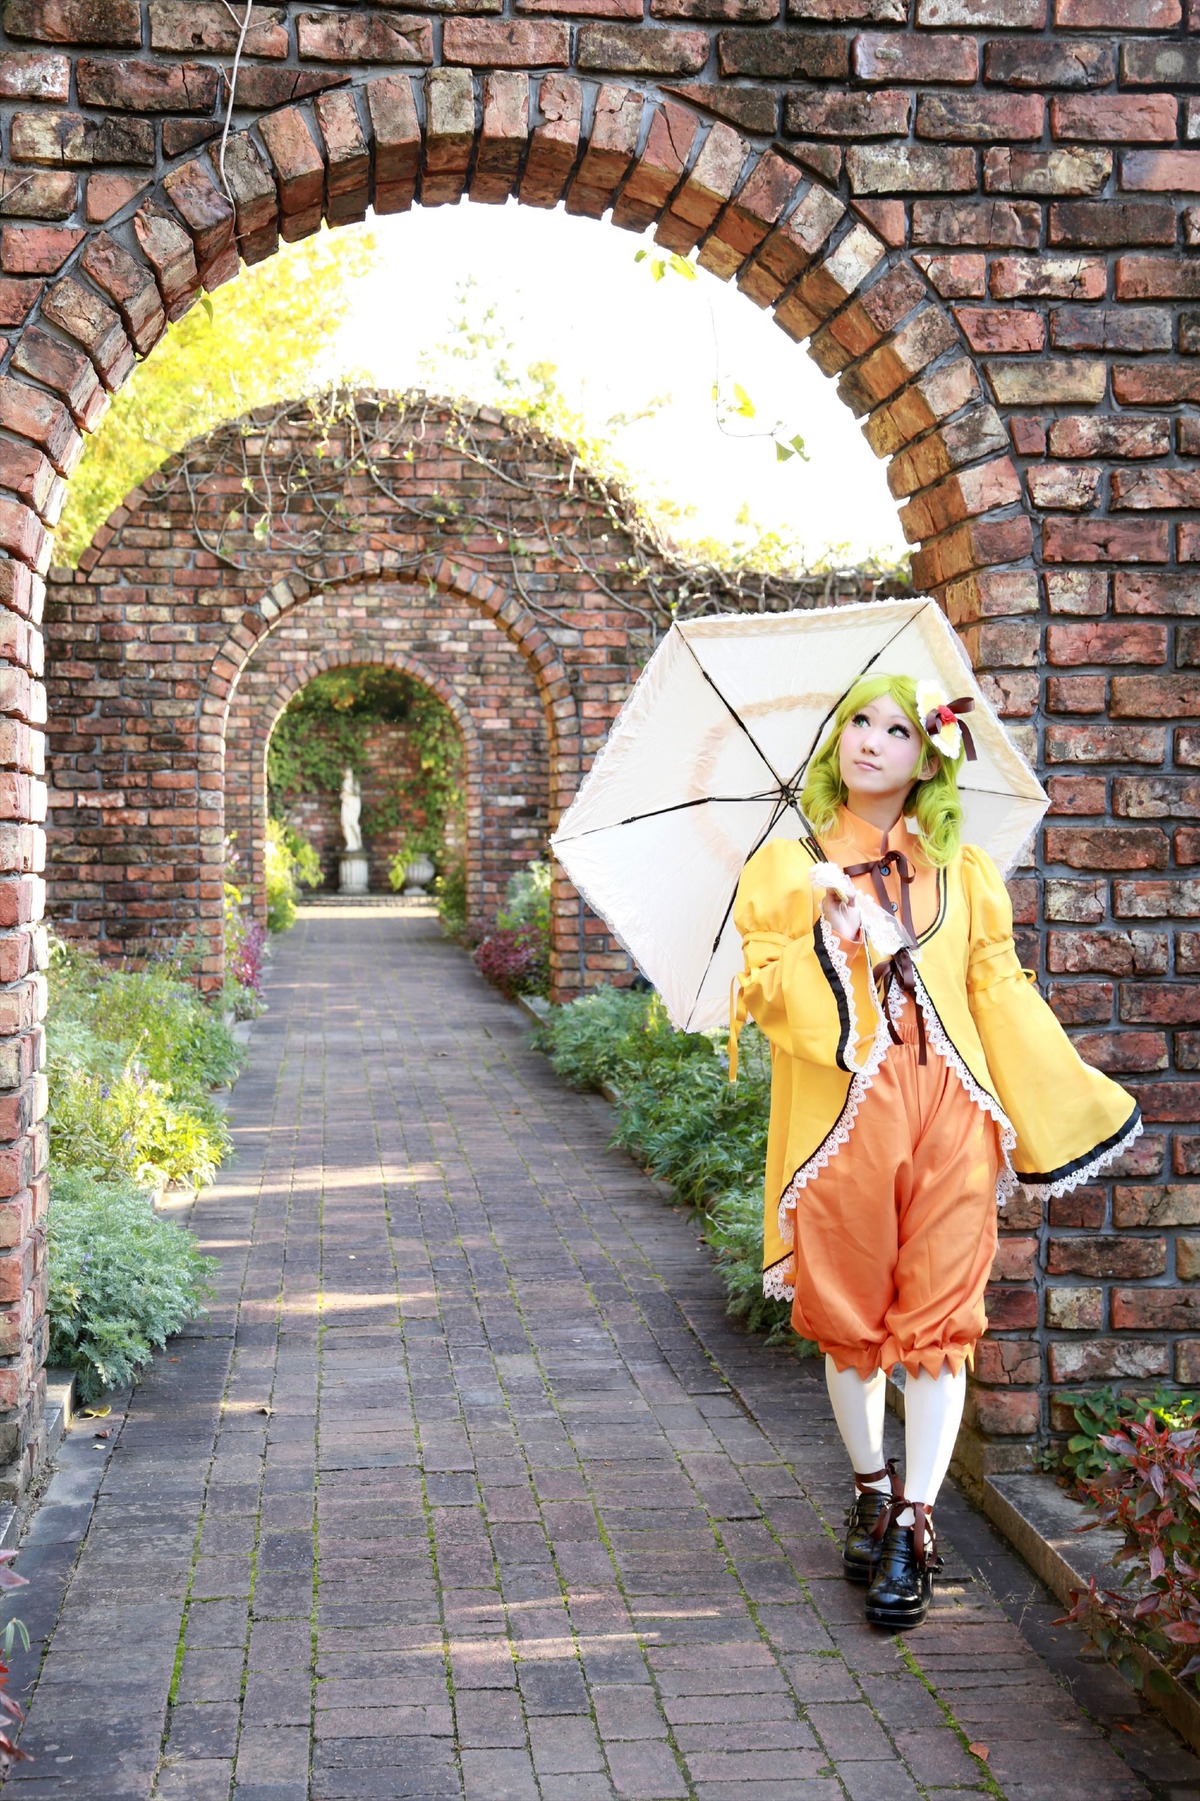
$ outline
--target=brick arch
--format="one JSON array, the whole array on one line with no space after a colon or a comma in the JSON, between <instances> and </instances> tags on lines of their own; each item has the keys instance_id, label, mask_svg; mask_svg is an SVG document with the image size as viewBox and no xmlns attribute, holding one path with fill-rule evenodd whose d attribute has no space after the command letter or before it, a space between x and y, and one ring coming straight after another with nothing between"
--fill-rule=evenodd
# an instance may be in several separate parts
<instances>
[{"instance_id":1,"label":"brick arch","mask_svg":"<svg viewBox=\"0 0 1200 1801\"><path fill-rule=\"evenodd\" d=\"M386 570L386 541L375 533L373 550L319 562L304 580L293 574L272 585L255 609L243 614L216 656L199 707L203 742L214 735L204 729L220 718L220 750L210 743L205 759L219 755L229 830L229 772L227 763L231 714L242 682L262 644L294 611L327 594L389 580L403 584L418 582L443 596L456 596L483 618L494 622L520 653L539 696L548 745L543 839L575 792L582 777L579 722L571 681L562 657L527 607L514 598L511 588L463 560L434 555L422 558L415 571ZM468 755L467 803L468 925L481 932L496 912L508 878L527 859L507 845L498 806L510 806L513 795L491 790L493 830L485 835L482 773L478 758ZM480 739L467 707L450 681L393 648L388 655L371 658L411 672L451 708L469 751ZM555 908L557 960L578 965L580 925L573 894L561 876L555 876L561 904ZM261 828L256 823L253 839L251 884L261 913ZM252 820L265 820L265 787L260 808L255 788ZM218 932L221 921L210 909L210 930ZM257 783L260 772L252 761L251 780ZM265 758L269 728L261 746Z\"/></svg>"},{"instance_id":2,"label":"brick arch","mask_svg":"<svg viewBox=\"0 0 1200 1801\"><path fill-rule=\"evenodd\" d=\"M546 698L546 671L524 658L524 671L541 702L530 719L506 732L506 761L487 755L475 714L478 671L459 666L459 657L441 655L446 672L436 666L436 647L420 658L398 643L398 610L406 590L420 606L428 587L347 576L346 582L299 597L256 640L229 689L222 727L225 830L237 833L241 864L259 919L266 919L260 859L267 816L267 746L279 716L292 696L326 669L366 664L403 670L436 694L455 720L465 751L468 927L483 932L503 898L508 878L543 847L554 797L573 774L562 771L563 732L552 733ZM325 618L347 587L383 606L350 631ZM438 584L439 612L445 615L445 596L457 596L460 614L496 615L481 605L491 584L478 597L458 571ZM294 610L304 615L308 642L318 638L321 648L284 647L281 626ZM513 631L509 640L521 649L521 636ZM447 620L450 632L462 626Z\"/></svg>"},{"instance_id":3,"label":"brick arch","mask_svg":"<svg viewBox=\"0 0 1200 1801\"><path fill-rule=\"evenodd\" d=\"M13 103L1 161L0 602L4 609L1 917L10 1079L4 1129L14 1225L0 1258L12 1393L0 1455L17 1486L28 1469L39 1346L41 1173L34 924L41 907L40 607L61 487L105 401L197 291L329 218L458 198L521 198L655 228L664 244L691 244L809 342L866 418L919 551L918 582L937 589L1000 703L1050 770L1055 809L1038 870L1017 885L1019 914L1065 1019L1137 1090L1151 1129L1116 1197L1101 1189L1009 1248L1015 1290L982 1424L1019 1442L1046 1425L1053 1385L1124 1376L1131 1368L1193 1380L1200 1363L1193 1299L1166 1228L1199 1225L1196 1054L1183 979L1195 972L1196 738L1191 566L1200 559L1195 301L1200 230L1194 5L1176 0L789 0L698 0L651 0L648 19L404 17L292 0L255 18L240 87L228 201L215 181L209 152L235 37L222 7L195 0L117 0L74 10L56 0L17 0L6 9L0 71ZM1038 1260L1048 1271L1046 1304L1025 1285Z\"/></svg>"},{"instance_id":4,"label":"brick arch","mask_svg":"<svg viewBox=\"0 0 1200 1801\"><path fill-rule=\"evenodd\" d=\"M352 644L335 648L326 646L289 666L287 677L272 688L267 680L253 696L246 692L254 658L249 658L230 697L225 730L225 828L238 836L240 867L247 869L255 917L266 923L266 903L262 880L262 849L267 813L267 755L273 731L291 699L317 677L332 670L349 667L384 667L410 676L438 698L454 720L464 751L465 826L468 854L468 919L480 920L483 909L481 869L484 839L484 794L482 745L470 709L452 684L425 663L395 646L384 633L359 633Z\"/></svg>"},{"instance_id":5,"label":"brick arch","mask_svg":"<svg viewBox=\"0 0 1200 1801\"><path fill-rule=\"evenodd\" d=\"M1033 579L990 581L990 571L1031 568L1033 534L1008 432L996 410L957 310L939 293L933 256L912 253L896 218L898 203L839 193L830 183L843 157L833 145L780 146L740 121L706 117L700 91L627 85L504 67L484 76L466 67L442 67L420 81L406 74L354 78L309 101L264 114L228 140L223 178L215 148L166 164L151 192L133 197L73 246L32 310L33 349L17 354L11 410L27 409L31 433L60 477L69 474L81 441L135 365L207 290L317 229L423 204L518 201L543 208L557 205L640 232L654 225L656 241L737 286L833 377L877 457L886 458L919 588L939 593L953 616L966 622L1028 607ZM81 392L66 394L46 324L89 352L72 358ZM48 402L55 424L34 424L30 376L62 397ZM514 44L544 40L540 22L503 27ZM492 25L457 19L462 24L491 42Z\"/></svg>"},{"instance_id":6,"label":"brick arch","mask_svg":"<svg viewBox=\"0 0 1200 1801\"><path fill-rule=\"evenodd\" d=\"M539 691L547 703L570 697L570 682L563 660L527 607L514 600L510 590L468 561L441 556L424 556L412 571L388 565L386 539L383 533L372 533L375 549L317 561L306 578L291 572L266 591L255 608L244 613L219 650L211 668L199 706L202 718L211 718L223 709L224 719L243 667L261 640L313 594L380 579L416 581L471 602L484 617L495 620L527 660ZM578 758L570 774L578 779Z\"/></svg>"},{"instance_id":7,"label":"brick arch","mask_svg":"<svg viewBox=\"0 0 1200 1801\"><path fill-rule=\"evenodd\" d=\"M254 466L278 493L291 463L320 435L335 466L349 428L330 423L317 403L298 402L221 428L169 461L117 509L73 571L55 572L47 607L53 775L48 838L51 902L57 928L113 957L136 956L199 927L205 945L201 979L212 988L222 981L221 871L226 789L225 744L231 699L255 658L315 621L323 608L352 613L362 594L436 596L424 618L392 608L391 644L442 676L449 691L478 679L479 631L487 626L502 645L509 672L496 673L477 730L493 745L528 744L529 781L513 778L498 800L514 810L491 820L473 886L477 928L491 923L511 870L539 851L639 668L645 647L619 590L637 590L629 568L642 557L660 585L681 579L612 495L578 472L572 450L495 411L409 397L358 395L359 430L388 447L377 470L335 474L349 505L346 525L332 525L320 557L295 565L290 527L309 503L302 495L282 507L282 543L259 542L247 522L242 445L254 440ZM560 875L554 897L554 978L562 996L627 963ZM397 485L446 498L433 524L392 501ZM459 634L455 655L443 663L430 617ZM232 515L236 522L222 563L211 548ZM496 531L495 497L502 497L508 538Z\"/></svg>"}]
</instances>

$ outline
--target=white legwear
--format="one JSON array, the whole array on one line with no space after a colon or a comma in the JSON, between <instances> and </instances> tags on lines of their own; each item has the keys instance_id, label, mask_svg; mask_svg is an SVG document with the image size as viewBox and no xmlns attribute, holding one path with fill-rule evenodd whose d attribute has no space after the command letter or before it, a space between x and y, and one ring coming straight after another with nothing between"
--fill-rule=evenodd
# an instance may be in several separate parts
<instances>
[{"instance_id":1,"label":"white legwear","mask_svg":"<svg viewBox=\"0 0 1200 1801\"><path fill-rule=\"evenodd\" d=\"M966 1365L955 1375L946 1364L934 1378L923 1370L907 1379L904 1392L906 1459L904 1494L910 1501L920 1501L931 1507L936 1499L949 1467L963 1413L966 1389Z\"/></svg>"},{"instance_id":2,"label":"white legwear","mask_svg":"<svg viewBox=\"0 0 1200 1801\"><path fill-rule=\"evenodd\" d=\"M864 1379L853 1369L839 1371L832 1357L827 1355L825 1361L826 1382L835 1419L854 1471L863 1476L884 1467L884 1428L886 1377L881 1369ZM882 1491L889 1490L889 1481L885 1478L869 1485Z\"/></svg>"}]
</instances>

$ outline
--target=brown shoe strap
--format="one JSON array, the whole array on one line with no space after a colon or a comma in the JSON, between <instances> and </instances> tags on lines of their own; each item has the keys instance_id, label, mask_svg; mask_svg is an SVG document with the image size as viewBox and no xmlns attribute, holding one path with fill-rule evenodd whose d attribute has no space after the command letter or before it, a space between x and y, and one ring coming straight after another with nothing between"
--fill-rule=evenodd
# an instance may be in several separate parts
<instances>
[{"instance_id":1,"label":"brown shoe strap","mask_svg":"<svg viewBox=\"0 0 1200 1801\"><path fill-rule=\"evenodd\" d=\"M894 1493L886 1508L882 1510L869 1535L871 1541L880 1542L905 1509L912 1509L914 1516L913 1534L915 1559L919 1570L939 1566L936 1532L933 1525L931 1508L925 1502L914 1502L899 1492L893 1475Z\"/></svg>"},{"instance_id":2,"label":"brown shoe strap","mask_svg":"<svg viewBox=\"0 0 1200 1801\"><path fill-rule=\"evenodd\" d=\"M890 1501L901 1495L902 1489L897 1472L897 1462L895 1458L890 1458L881 1470L865 1475L854 1472L855 1487L863 1493L868 1486L886 1477L890 1484Z\"/></svg>"},{"instance_id":3,"label":"brown shoe strap","mask_svg":"<svg viewBox=\"0 0 1200 1801\"><path fill-rule=\"evenodd\" d=\"M914 1550L917 1567L923 1571L932 1565L937 1566L939 1562L936 1533L933 1525L931 1509L923 1502L906 1502L905 1505L911 1505L914 1513Z\"/></svg>"}]
</instances>

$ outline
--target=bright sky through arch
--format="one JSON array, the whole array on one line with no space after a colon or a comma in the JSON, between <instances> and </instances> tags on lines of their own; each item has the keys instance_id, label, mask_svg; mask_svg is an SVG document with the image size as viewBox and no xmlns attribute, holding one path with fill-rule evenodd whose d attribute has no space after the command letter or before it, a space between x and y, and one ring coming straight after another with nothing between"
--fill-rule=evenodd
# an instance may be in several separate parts
<instances>
[{"instance_id":1,"label":"bright sky through arch","mask_svg":"<svg viewBox=\"0 0 1200 1801\"><path fill-rule=\"evenodd\" d=\"M738 515L798 542L809 567L825 558L844 565L877 554L894 561L906 548L882 464L863 439L858 422L805 352L735 288L701 272L693 283L671 272L655 283L648 259L665 254L645 238L590 220L518 205L488 207L464 201L456 207L424 208L367 222L379 248L373 274L354 285L350 310L336 346L335 361L386 387L464 385L460 365L442 365L433 353L457 315L463 282L474 276L480 305L491 302L515 367L552 362L567 401L598 437L614 414L631 418L611 434L615 453L634 479L694 515L669 527L677 539L745 540ZM780 462L769 436L729 437L719 429L711 394L717 372L726 384L739 383L756 407L756 418L731 420L728 431L764 435L780 420L786 437L801 433L810 459ZM649 400L668 394L671 399L653 418L636 419Z\"/></svg>"}]
</instances>

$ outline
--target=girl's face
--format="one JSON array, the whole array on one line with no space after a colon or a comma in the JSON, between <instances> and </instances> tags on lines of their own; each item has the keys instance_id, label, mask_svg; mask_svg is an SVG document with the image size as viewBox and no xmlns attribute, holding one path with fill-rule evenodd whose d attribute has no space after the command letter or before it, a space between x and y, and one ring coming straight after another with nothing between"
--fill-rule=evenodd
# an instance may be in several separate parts
<instances>
[{"instance_id":1,"label":"girl's face","mask_svg":"<svg viewBox=\"0 0 1200 1801\"><path fill-rule=\"evenodd\" d=\"M839 770L852 812L860 810L855 806L856 795L875 803L891 799L901 806L914 782L927 771L924 754L925 742L917 727L890 696L885 694L867 703L853 713L843 728L839 749Z\"/></svg>"}]
</instances>

